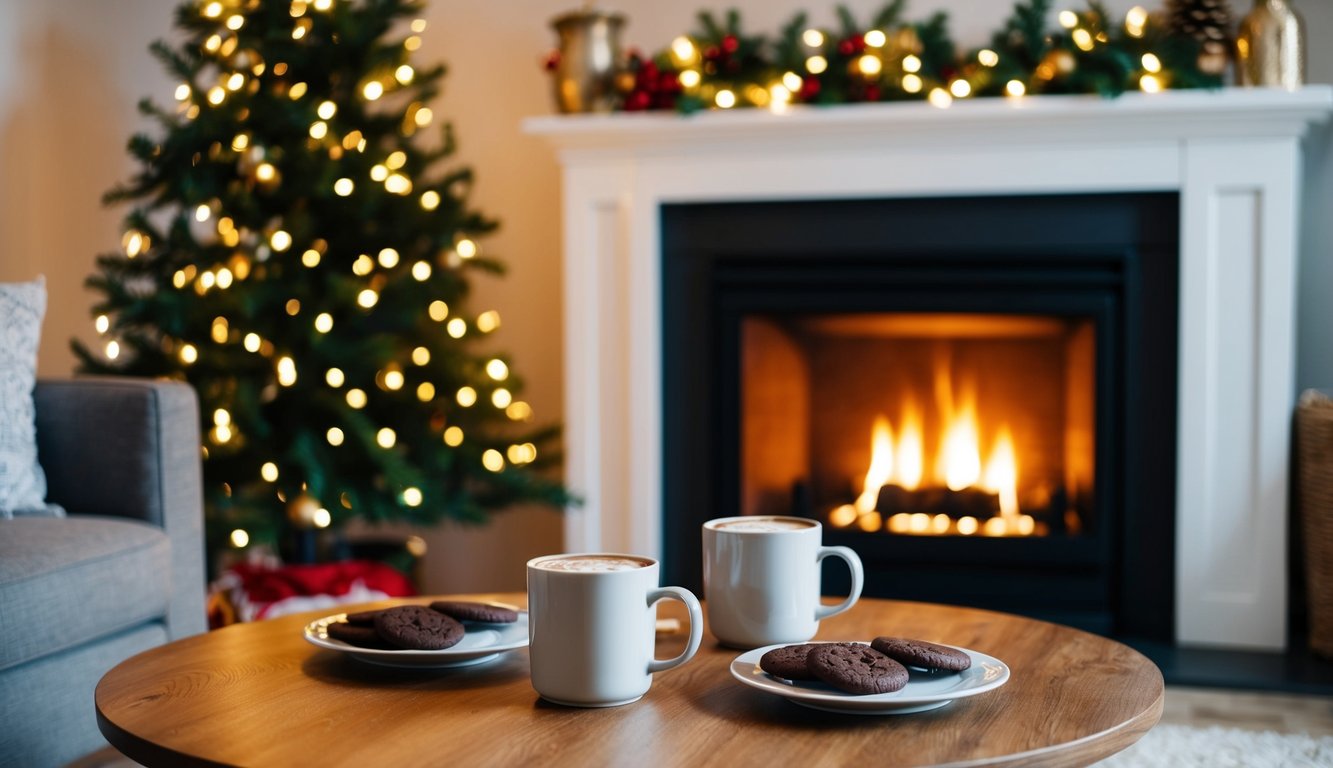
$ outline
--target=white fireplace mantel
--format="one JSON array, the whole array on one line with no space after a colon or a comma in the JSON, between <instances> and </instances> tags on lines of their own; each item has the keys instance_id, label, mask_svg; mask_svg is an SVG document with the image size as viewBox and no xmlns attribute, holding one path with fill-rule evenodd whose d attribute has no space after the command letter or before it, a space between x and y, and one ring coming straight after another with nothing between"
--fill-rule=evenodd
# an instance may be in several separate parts
<instances>
[{"instance_id":1,"label":"white fireplace mantel","mask_svg":"<svg viewBox=\"0 0 1333 768\"><path fill-rule=\"evenodd\" d=\"M1180 252L1176 601L1176 640L1183 644L1280 649L1286 638L1286 549L1289 426L1294 402L1294 311L1304 134L1333 111L1333 86L1308 86L1296 92L1260 89L1129 94L1113 100L1079 96L968 100L943 109L920 103L702 113L586 115L532 118L523 127L556 147L563 170L567 482L585 501L566 518L566 549L661 555L662 445L660 259L659 207L664 203L1042 193L1178 191L1180 195Z\"/></svg>"}]
</instances>

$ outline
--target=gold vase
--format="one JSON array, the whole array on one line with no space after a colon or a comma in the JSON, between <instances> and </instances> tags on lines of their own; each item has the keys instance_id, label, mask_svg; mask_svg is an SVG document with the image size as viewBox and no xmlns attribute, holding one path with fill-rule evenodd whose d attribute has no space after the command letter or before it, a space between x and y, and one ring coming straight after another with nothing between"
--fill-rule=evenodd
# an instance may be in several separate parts
<instances>
[{"instance_id":1,"label":"gold vase","mask_svg":"<svg viewBox=\"0 0 1333 768\"><path fill-rule=\"evenodd\" d=\"M1254 7L1241 22L1236 40L1238 78L1242 86L1277 86L1292 90L1299 88L1305 81L1305 41L1303 20L1286 0L1255 0Z\"/></svg>"},{"instance_id":2,"label":"gold vase","mask_svg":"<svg viewBox=\"0 0 1333 768\"><path fill-rule=\"evenodd\" d=\"M622 60L619 36L624 23L623 15L588 8L555 17L551 23L559 38L559 61L554 72L555 97L559 110L564 113L605 112L614 108L616 99L615 80Z\"/></svg>"}]
</instances>

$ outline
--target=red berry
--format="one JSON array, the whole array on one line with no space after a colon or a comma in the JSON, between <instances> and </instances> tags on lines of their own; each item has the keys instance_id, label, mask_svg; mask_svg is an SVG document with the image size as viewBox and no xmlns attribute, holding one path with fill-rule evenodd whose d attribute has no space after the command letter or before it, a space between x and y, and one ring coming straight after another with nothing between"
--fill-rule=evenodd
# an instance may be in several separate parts
<instances>
[{"instance_id":1,"label":"red berry","mask_svg":"<svg viewBox=\"0 0 1333 768\"><path fill-rule=\"evenodd\" d=\"M864 100L870 102L874 102L879 100L881 95L881 91L879 87L873 84L866 86L864 94Z\"/></svg>"},{"instance_id":2,"label":"red berry","mask_svg":"<svg viewBox=\"0 0 1333 768\"><path fill-rule=\"evenodd\" d=\"M737 37L733 35L727 35L722 39L721 46L722 50L728 54L735 53L739 48L740 43Z\"/></svg>"},{"instance_id":3,"label":"red berry","mask_svg":"<svg viewBox=\"0 0 1333 768\"><path fill-rule=\"evenodd\" d=\"M816 97L820 91L820 82L814 78L806 78L803 81L800 91L800 96L802 100L809 101Z\"/></svg>"},{"instance_id":4,"label":"red berry","mask_svg":"<svg viewBox=\"0 0 1333 768\"><path fill-rule=\"evenodd\" d=\"M647 92L640 90L636 90L627 96L625 102L625 109L629 111L638 111L647 109L650 103L650 97Z\"/></svg>"},{"instance_id":5,"label":"red berry","mask_svg":"<svg viewBox=\"0 0 1333 768\"><path fill-rule=\"evenodd\" d=\"M657 83L657 90L666 93L678 93L681 89L678 74L675 72L668 71L661 73Z\"/></svg>"},{"instance_id":6,"label":"red berry","mask_svg":"<svg viewBox=\"0 0 1333 768\"><path fill-rule=\"evenodd\" d=\"M704 59L708 61L715 61L721 57L721 50L716 46L709 46L704 50L703 55Z\"/></svg>"},{"instance_id":7,"label":"red berry","mask_svg":"<svg viewBox=\"0 0 1333 768\"><path fill-rule=\"evenodd\" d=\"M838 52L844 56L851 56L855 51L855 45L852 39L842 39L838 44Z\"/></svg>"}]
</instances>

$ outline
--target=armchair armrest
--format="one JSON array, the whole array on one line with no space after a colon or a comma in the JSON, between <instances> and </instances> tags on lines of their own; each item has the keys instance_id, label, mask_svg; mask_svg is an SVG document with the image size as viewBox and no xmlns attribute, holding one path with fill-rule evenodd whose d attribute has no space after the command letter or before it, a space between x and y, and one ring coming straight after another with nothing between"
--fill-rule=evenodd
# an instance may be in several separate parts
<instances>
[{"instance_id":1,"label":"armchair armrest","mask_svg":"<svg viewBox=\"0 0 1333 768\"><path fill-rule=\"evenodd\" d=\"M88 377L38 380L34 393L38 458L48 480L48 501L64 506L69 512L136 518L162 528L172 544L172 598L168 614L168 632L172 639L205 630L202 476L197 398L191 386L183 383L122 377Z\"/></svg>"}]
</instances>

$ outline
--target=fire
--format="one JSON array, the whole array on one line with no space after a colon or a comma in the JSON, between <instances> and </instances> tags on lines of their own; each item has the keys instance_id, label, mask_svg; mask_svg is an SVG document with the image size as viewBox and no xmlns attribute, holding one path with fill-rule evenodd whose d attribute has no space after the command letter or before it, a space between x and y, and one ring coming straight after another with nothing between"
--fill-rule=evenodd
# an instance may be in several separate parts
<instances>
[{"instance_id":1,"label":"fire","mask_svg":"<svg viewBox=\"0 0 1333 768\"><path fill-rule=\"evenodd\" d=\"M986 460L982 462L982 429L976 414L975 397L962 396L956 408L946 373L942 382L937 376L936 393L945 418L934 462L932 483L953 492L980 491L998 498L999 515L983 518L965 515L955 520L945 513L901 512L890 515L886 527L882 512L877 509L882 490L891 485L911 494L921 490L925 464L925 440L922 415L912 402L905 405L896 441L893 426L888 417L880 413L873 422L871 438L871 459L861 492L853 504L844 504L830 512L829 521L835 527L855 526L870 533L885 527L896 534L939 535L1028 536L1035 531L1035 519L1020 512L1018 500L1019 462L1014 436L1008 424L1001 425L994 433Z\"/></svg>"},{"instance_id":2,"label":"fire","mask_svg":"<svg viewBox=\"0 0 1333 768\"><path fill-rule=\"evenodd\" d=\"M982 472L979 448L978 429L974 413L969 407L953 419L946 429L937 464L937 474L943 477L945 486L954 491L959 491L977 484Z\"/></svg>"},{"instance_id":3,"label":"fire","mask_svg":"<svg viewBox=\"0 0 1333 768\"><path fill-rule=\"evenodd\" d=\"M924 465L923 431L920 412L910 401L905 408L901 435L896 455L897 461L894 467L893 481L906 490L916 490L920 487Z\"/></svg>"},{"instance_id":4,"label":"fire","mask_svg":"<svg viewBox=\"0 0 1333 768\"><path fill-rule=\"evenodd\" d=\"M865 514L875 510L880 489L889 482L893 475L894 459L891 427L887 418L881 415L875 420L872 432L872 460L864 482L864 489L854 505L858 514Z\"/></svg>"},{"instance_id":5,"label":"fire","mask_svg":"<svg viewBox=\"0 0 1333 768\"><path fill-rule=\"evenodd\" d=\"M988 460L982 488L990 492L998 494L1002 516L1007 519L1016 518L1019 514L1017 495L1017 463L1012 435L1007 424L999 428L994 447Z\"/></svg>"}]
</instances>

